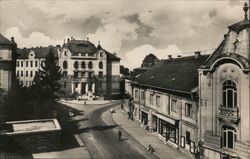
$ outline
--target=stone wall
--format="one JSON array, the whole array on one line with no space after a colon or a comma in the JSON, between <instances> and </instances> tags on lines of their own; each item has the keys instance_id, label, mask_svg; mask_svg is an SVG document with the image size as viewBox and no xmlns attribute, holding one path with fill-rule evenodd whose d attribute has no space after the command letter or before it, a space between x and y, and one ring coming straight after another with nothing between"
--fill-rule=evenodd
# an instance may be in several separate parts
<instances>
[{"instance_id":1,"label":"stone wall","mask_svg":"<svg viewBox=\"0 0 250 159\"><path fill-rule=\"evenodd\" d=\"M25 150L29 151L30 152L37 152L52 151L59 150L61 147L61 132L57 130L53 130L55 131L34 132L30 133L26 133L10 134L7 136L9 137L21 147Z\"/></svg>"}]
</instances>

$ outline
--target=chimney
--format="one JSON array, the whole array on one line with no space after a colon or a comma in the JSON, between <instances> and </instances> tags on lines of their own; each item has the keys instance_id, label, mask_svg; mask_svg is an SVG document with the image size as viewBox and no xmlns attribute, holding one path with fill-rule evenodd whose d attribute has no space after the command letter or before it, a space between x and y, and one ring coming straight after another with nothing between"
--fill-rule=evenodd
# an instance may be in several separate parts
<instances>
[{"instance_id":1,"label":"chimney","mask_svg":"<svg viewBox=\"0 0 250 159\"><path fill-rule=\"evenodd\" d=\"M14 43L15 43L14 37L11 37L11 42Z\"/></svg>"},{"instance_id":2,"label":"chimney","mask_svg":"<svg viewBox=\"0 0 250 159\"><path fill-rule=\"evenodd\" d=\"M57 49L58 48L62 47L60 45L56 45Z\"/></svg>"},{"instance_id":3,"label":"chimney","mask_svg":"<svg viewBox=\"0 0 250 159\"><path fill-rule=\"evenodd\" d=\"M89 37L87 37L87 41L89 41Z\"/></svg>"},{"instance_id":4,"label":"chimney","mask_svg":"<svg viewBox=\"0 0 250 159\"><path fill-rule=\"evenodd\" d=\"M198 59L200 57L201 53L200 51L197 51L193 54L195 54L195 59Z\"/></svg>"},{"instance_id":5,"label":"chimney","mask_svg":"<svg viewBox=\"0 0 250 159\"><path fill-rule=\"evenodd\" d=\"M72 35L71 40L73 40L73 36Z\"/></svg>"},{"instance_id":6,"label":"chimney","mask_svg":"<svg viewBox=\"0 0 250 159\"><path fill-rule=\"evenodd\" d=\"M176 56L179 58L183 56L181 55Z\"/></svg>"},{"instance_id":7,"label":"chimney","mask_svg":"<svg viewBox=\"0 0 250 159\"><path fill-rule=\"evenodd\" d=\"M172 59L172 55L168 55L168 59Z\"/></svg>"}]
</instances>

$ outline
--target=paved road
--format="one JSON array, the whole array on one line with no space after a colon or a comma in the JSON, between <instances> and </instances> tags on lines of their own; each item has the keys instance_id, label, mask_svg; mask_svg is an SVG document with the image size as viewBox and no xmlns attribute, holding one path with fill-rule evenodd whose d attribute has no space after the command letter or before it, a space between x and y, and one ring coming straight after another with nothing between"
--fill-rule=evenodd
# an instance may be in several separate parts
<instances>
[{"instance_id":1,"label":"paved road","mask_svg":"<svg viewBox=\"0 0 250 159\"><path fill-rule=\"evenodd\" d=\"M135 143L130 140L128 136L123 133L122 141L118 141L117 132L119 127L115 124L109 111L111 107L113 107L118 104L112 104L114 105L99 106L92 110L86 113L88 120L86 120L84 124L89 126L82 127L80 136L84 141L89 152L92 158L116 159L126 158L127 159L134 159L146 158L147 154L137 147Z\"/></svg>"}]
</instances>

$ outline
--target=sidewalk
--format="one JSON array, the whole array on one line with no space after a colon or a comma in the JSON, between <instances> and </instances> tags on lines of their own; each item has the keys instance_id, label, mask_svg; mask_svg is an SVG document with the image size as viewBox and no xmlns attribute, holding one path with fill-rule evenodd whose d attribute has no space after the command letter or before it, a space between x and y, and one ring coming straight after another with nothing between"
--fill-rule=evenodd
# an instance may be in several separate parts
<instances>
[{"instance_id":1,"label":"sidewalk","mask_svg":"<svg viewBox=\"0 0 250 159\"><path fill-rule=\"evenodd\" d=\"M145 147L146 147L150 144L151 144L155 151L154 154L158 157L162 159L177 159L175 158L182 159L191 159L191 158L180 151L173 148L165 144L156 136L143 129L137 121L132 121L127 119L127 113L123 114L122 113L121 109L119 108L120 109L116 109L116 113L113 113L113 120L122 128L128 133L132 136L141 144Z\"/></svg>"}]
</instances>

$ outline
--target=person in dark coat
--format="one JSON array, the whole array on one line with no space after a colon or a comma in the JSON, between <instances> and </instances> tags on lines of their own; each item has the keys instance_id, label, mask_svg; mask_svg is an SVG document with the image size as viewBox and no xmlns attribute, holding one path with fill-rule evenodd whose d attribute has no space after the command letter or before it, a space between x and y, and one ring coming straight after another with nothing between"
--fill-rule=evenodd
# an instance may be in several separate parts
<instances>
[{"instance_id":1,"label":"person in dark coat","mask_svg":"<svg viewBox=\"0 0 250 159\"><path fill-rule=\"evenodd\" d=\"M118 131L118 139L120 142L122 135L122 133L120 129Z\"/></svg>"}]
</instances>

